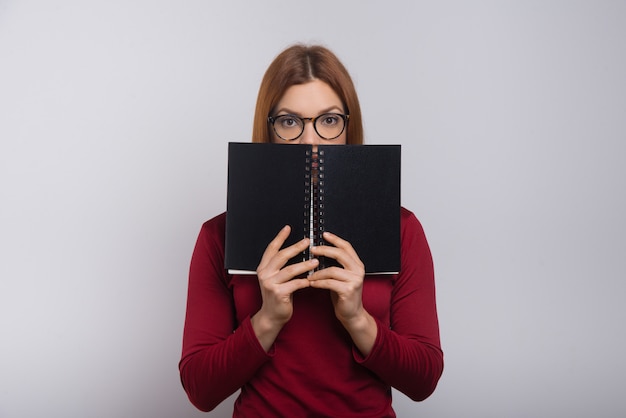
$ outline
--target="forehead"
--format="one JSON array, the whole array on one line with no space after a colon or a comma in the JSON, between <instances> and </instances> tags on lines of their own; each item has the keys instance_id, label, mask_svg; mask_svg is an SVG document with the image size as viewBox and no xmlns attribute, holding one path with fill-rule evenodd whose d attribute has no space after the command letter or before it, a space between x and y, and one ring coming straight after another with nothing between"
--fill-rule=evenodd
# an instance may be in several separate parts
<instances>
[{"instance_id":1,"label":"forehead","mask_svg":"<svg viewBox=\"0 0 626 418\"><path fill-rule=\"evenodd\" d=\"M334 90L327 83L316 79L304 84L294 85L288 88L279 101L276 107L277 111L289 111L303 114L312 115L335 108L340 111L343 111L342 101Z\"/></svg>"}]
</instances>

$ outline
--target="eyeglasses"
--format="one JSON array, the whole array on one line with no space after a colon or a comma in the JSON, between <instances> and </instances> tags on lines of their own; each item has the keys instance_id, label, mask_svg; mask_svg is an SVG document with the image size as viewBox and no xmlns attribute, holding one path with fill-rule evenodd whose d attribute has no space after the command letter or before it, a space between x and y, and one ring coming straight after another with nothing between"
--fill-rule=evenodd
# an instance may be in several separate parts
<instances>
[{"instance_id":1,"label":"eyeglasses","mask_svg":"<svg viewBox=\"0 0 626 418\"><path fill-rule=\"evenodd\" d=\"M302 118L296 115L288 114L268 117L268 121L272 126L274 131L278 137L286 141L293 141L300 137L304 131L305 121L311 121L317 134L323 139L328 140L333 140L340 136L344 131L350 115L335 113L325 113L313 118Z\"/></svg>"}]
</instances>

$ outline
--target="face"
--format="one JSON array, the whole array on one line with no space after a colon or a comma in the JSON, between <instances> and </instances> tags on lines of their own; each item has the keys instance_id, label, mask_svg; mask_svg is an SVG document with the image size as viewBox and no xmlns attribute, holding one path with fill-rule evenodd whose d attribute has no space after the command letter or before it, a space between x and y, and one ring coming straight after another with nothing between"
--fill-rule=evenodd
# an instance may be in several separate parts
<instances>
[{"instance_id":1,"label":"face","mask_svg":"<svg viewBox=\"0 0 626 418\"><path fill-rule=\"evenodd\" d=\"M313 118L326 113L335 113L344 114L345 110L339 97L331 87L323 81L318 80L314 80L304 84L294 85L287 89L280 101L278 102L274 116L289 114L298 116L302 118ZM326 145L339 144L346 144L346 128L337 138L330 140L322 139L315 130L312 121L307 120L301 136L294 140L290 141L285 141L273 133L273 142L278 143L294 143L309 144L313 145L314 151L317 151L317 145L322 144Z\"/></svg>"}]
</instances>

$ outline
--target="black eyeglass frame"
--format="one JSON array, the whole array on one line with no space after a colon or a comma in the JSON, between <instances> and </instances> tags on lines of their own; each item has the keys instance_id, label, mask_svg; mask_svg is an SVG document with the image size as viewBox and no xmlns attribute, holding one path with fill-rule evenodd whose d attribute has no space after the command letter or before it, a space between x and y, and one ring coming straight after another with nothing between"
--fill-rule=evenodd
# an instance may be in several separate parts
<instances>
[{"instance_id":1,"label":"black eyeglass frame","mask_svg":"<svg viewBox=\"0 0 626 418\"><path fill-rule=\"evenodd\" d=\"M303 118L296 115L290 114L286 114L274 116L268 116L268 123L271 125L274 132L279 138L285 141L294 141L301 137L304 131L306 121L310 121L313 125L315 131L319 137L323 139L328 141L333 140L339 137L345 130L348 124L349 120L349 114L343 114L339 113L327 112L312 118ZM295 137L291 139L286 139L279 135L276 129L275 124L276 120L281 117L285 117L286 116L291 117L300 120L302 123L301 128L302 126L301 132ZM344 122L342 130L335 136L331 138L327 138L320 134L317 128L316 121L328 115L333 116L337 116L341 118Z\"/></svg>"}]
</instances>

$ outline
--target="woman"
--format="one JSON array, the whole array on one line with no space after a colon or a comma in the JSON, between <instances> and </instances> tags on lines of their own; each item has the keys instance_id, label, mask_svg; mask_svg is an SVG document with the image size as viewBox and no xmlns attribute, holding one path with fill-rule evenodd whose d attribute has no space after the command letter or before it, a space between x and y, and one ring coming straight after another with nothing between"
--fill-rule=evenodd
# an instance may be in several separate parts
<instances>
[{"instance_id":1,"label":"woman","mask_svg":"<svg viewBox=\"0 0 626 418\"><path fill-rule=\"evenodd\" d=\"M179 366L183 385L192 403L201 410L209 411L241 387L241 392L235 404L233 416L322 416L395 417L391 402L391 386L418 402L433 393L443 369L443 356L440 345L431 254L421 226L413 214L404 208L401 212L401 272L392 276L364 276L363 264L349 242L327 232L323 237L332 245L313 247L312 255L334 258L342 267L330 267L305 275L317 266L317 258L286 266L286 261L309 247L308 238L282 249L290 230L286 225L268 245L257 269L257 277L230 275L224 269L225 213L203 224L192 258L182 358ZM255 142L297 143L320 144L363 144L362 124L358 99L348 72L330 51L322 47L297 45L284 50L270 65L261 84L254 118L253 137Z\"/></svg>"}]
</instances>

